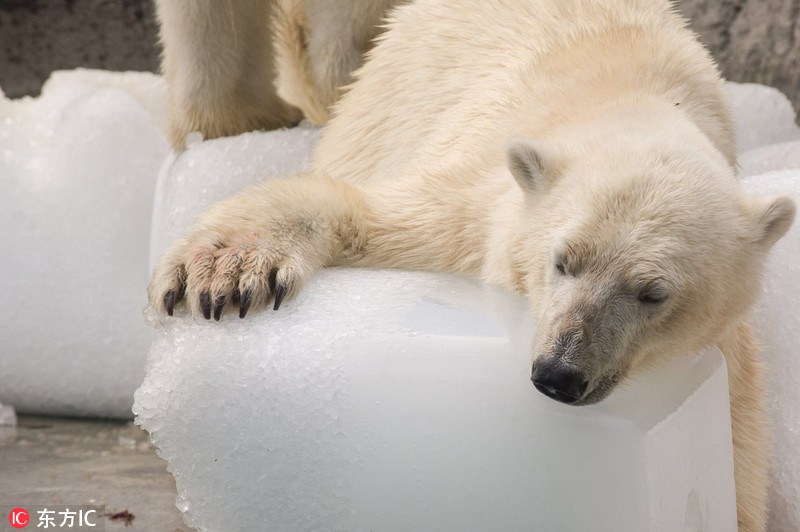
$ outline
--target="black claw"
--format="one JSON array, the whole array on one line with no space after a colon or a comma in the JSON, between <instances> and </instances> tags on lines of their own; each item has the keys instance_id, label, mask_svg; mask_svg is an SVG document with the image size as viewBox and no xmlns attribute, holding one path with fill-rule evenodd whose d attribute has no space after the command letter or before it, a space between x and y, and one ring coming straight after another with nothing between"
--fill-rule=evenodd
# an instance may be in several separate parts
<instances>
[{"instance_id":1,"label":"black claw","mask_svg":"<svg viewBox=\"0 0 800 532\"><path fill-rule=\"evenodd\" d=\"M270 270L268 277L268 285L269 293L276 293L277 289L277 284L276 279L278 271L277 267Z\"/></svg>"},{"instance_id":2,"label":"black claw","mask_svg":"<svg viewBox=\"0 0 800 532\"><path fill-rule=\"evenodd\" d=\"M241 293L239 315L240 319L244 319L251 305L252 301L252 290L247 289Z\"/></svg>"},{"instance_id":3,"label":"black claw","mask_svg":"<svg viewBox=\"0 0 800 532\"><path fill-rule=\"evenodd\" d=\"M169 316L173 316L175 300L175 295L176 297L175 291L171 290L166 293L164 297L164 304L166 308L167 312Z\"/></svg>"},{"instance_id":4,"label":"black claw","mask_svg":"<svg viewBox=\"0 0 800 532\"><path fill-rule=\"evenodd\" d=\"M275 296L273 308L274 312L278 310L286 294L286 288L283 284L279 284L275 292Z\"/></svg>"},{"instance_id":5,"label":"black claw","mask_svg":"<svg viewBox=\"0 0 800 532\"><path fill-rule=\"evenodd\" d=\"M209 292L204 292L200 294L200 304L204 318L209 321L211 317L211 296Z\"/></svg>"},{"instance_id":6,"label":"black claw","mask_svg":"<svg viewBox=\"0 0 800 532\"><path fill-rule=\"evenodd\" d=\"M220 295L215 299L214 304L213 314L215 322L220 320L222 310L225 304L226 299L224 295Z\"/></svg>"}]
</instances>

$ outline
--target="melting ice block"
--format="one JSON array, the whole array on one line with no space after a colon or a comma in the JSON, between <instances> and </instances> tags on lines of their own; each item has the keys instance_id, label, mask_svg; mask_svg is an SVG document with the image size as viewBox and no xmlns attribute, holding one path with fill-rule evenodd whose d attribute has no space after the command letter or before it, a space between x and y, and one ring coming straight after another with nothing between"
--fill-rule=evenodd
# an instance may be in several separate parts
<instances>
[{"instance_id":1,"label":"melting ice block","mask_svg":"<svg viewBox=\"0 0 800 532\"><path fill-rule=\"evenodd\" d=\"M473 280L451 275L402 271L352 269L320 271L298 297L276 312L264 311L240 320L231 313L215 324L186 317L158 319L145 382L137 392L134 408L139 424L148 430L177 480L179 506L190 524L201 531L264 530L459 530L732 531L736 526L726 369L718 350L684 358L636 379L597 406L572 407L556 403L536 391L529 381L532 321L523 298Z\"/></svg>"},{"instance_id":2,"label":"melting ice block","mask_svg":"<svg viewBox=\"0 0 800 532\"><path fill-rule=\"evenodd\" d=\"M14 406L18 412L131 418L132 393L142 380L151 331L142 323L141 310L146 303L147 261L153 192L158 169L169 150L164 136L157 126L166 92L162 79L151 74L113 74L105 72L82 71L55 74L44 88L41 98L10 100L0 97L0 244L0 292L3 298L0 315L0 402Z\"/></svg>"}]
</instances>

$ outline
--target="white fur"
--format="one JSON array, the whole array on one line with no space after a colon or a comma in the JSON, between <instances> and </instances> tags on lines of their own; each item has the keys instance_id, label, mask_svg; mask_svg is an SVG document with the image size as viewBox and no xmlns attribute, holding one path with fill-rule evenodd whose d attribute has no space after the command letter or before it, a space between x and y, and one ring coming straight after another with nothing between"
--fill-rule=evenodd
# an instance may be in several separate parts
<instances>
[{"instance_id":1,"label":"white fur","mask_svg":"<svg viewBox=\"0 0 800 532\"><path fill-rule=\"evenodd\" d=\"M364 54L373 46L373 41L380 31L380 26L389 11L404 0L350 0L334 2L327 0L277 0L279 6L273 25L276 41L276 57L278 68L277 86L279 95L287 102L300 109L307 118L316 124L325 123L329 117L329 110L341 96L345 87L352 82L352 74L363 62Z\"/></svg>"}]
</instances>

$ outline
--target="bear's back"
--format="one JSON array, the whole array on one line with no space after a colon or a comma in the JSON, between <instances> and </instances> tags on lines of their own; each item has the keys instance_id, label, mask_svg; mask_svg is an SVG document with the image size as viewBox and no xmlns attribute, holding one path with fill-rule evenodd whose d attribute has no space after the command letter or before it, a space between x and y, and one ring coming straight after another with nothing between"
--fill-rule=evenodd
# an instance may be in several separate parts
<instances>
[{"instance_id":1,"label":"bear's back","mask_svg":"<svg viewBox=\"0 0 800 532\"><path fill-rule=\"evenodd\" d=\"M383 181L421 170L428 172L453 165L496 165L502 162L504 144L510 136L547 137L547 129L594 113L599 99L610 97L604 92L621 90L630 75L629 85L645 91L673 93L691 112L694 97L698 111L713 115L708 132L726 130L727 110L716 109L713 101L721 99L718 75L710 58L666 0L602 0L419 0L395 9L387 31L362 67L351 90L343 97L316 150L312 169L356 183ZM727 157L732 139L712 139Z\"/></svg>"}]
</instances>

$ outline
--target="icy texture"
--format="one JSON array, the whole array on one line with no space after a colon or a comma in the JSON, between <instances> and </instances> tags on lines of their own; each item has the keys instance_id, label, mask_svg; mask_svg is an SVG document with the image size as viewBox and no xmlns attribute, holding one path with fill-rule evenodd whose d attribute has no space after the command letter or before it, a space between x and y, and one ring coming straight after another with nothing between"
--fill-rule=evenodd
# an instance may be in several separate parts
<instances>
[{"instance_id":1,"label":"icy texture","mask_svg":"<svg viewBox=\"0 0 800 532\"><path fill-rule=\"evenodd\" d=\"M800 221L796 221L789 233L775 245L768 260L761 299L756 311L756 322L759 338L764 348L763 355L769 368L770 411L774 457L771 477L770 532L800 531L800 391L800 299ZM789 193L800 206L800 169L792 171L773 172L744 179L743 186L750 193L762 195L777 193Z\"/></svg>"},{"instance_id":2,"label":"icy texture","mask_svg":"<svg viewBox=\"0 0 800 532\"><path fill-rule=\"evenodd\" d=\"M777 89L757 84L749 84L727 83L726 88L733 111L737 137L737 152L741 153L757 147L800 139L800 129L796 122L796 113L787 97Z\"/></svg>"},{"instance_id":3,"label":"icy texture","mask_svg":"<svg viewBox=\"0 0 800 532\"><path fill-rule=\"evenodd\" d=\"M156 124L163 120L164 83L152 74L115 74L87 71L54 74L39 99L0 100L0 250L0 293L4 294L0 314L0 401L13 405L18 412L117 417L131 417L132 394L144 376L145 353L153 333L142 323L141 310L146 302L143 288L147 281L147 256L155 177L168 151L166 140Z\"/></svg>"},{"instance_id":4,"label":"icy texture","mask_svg":"<svg viewBox=\"0 0 800 532\"><path fill-rule=\"evenodd\" d=\"M172 156L163 164L158 180L153 218L153 229L151 241L151 267L168 245L185 232L199 214L215 202L224 199L247 186L271 177L281 177L302 171L307 164L314 146L319 137L319 130L305 125L298 128L261 133L250 133L231 138L223 138L190 145L188 150L178 157Z\"/></svg>"},{"instance_id":5,"label":"icy texture","mask_svg":"<svg viewBox=\"0 0 800 532\"><path fill-rule=\"evenodd\" d=\"M216 324L183 317L159 320L144 385L136 392L135 412L176 475L180 507L198 530L660 530L731 530L736 527L726 372L718 351L677 361L671 366L643 376L598 406L579 408L559 404L538 393L528 381L533 323L523 298L469 279L443 274L378 270L326 270L315 276L297 300L285 303L279 312L264 311L242 320L229 314Z\"/></svg>"}]
</instances>

